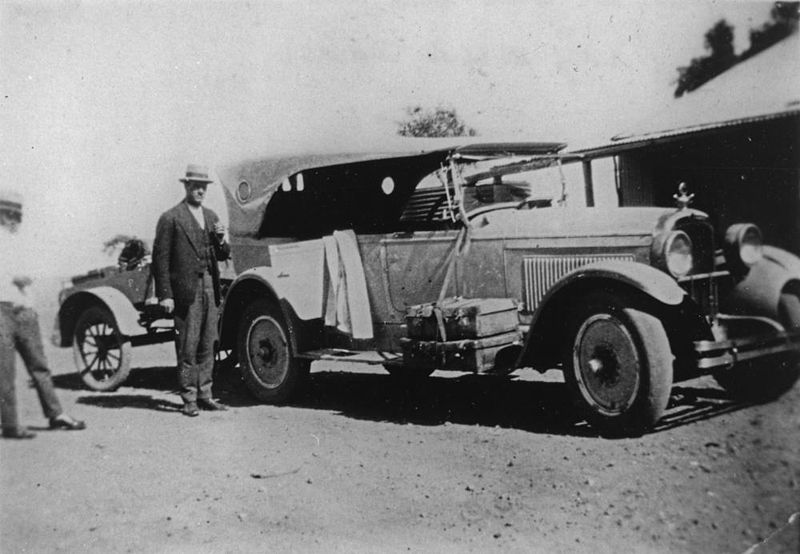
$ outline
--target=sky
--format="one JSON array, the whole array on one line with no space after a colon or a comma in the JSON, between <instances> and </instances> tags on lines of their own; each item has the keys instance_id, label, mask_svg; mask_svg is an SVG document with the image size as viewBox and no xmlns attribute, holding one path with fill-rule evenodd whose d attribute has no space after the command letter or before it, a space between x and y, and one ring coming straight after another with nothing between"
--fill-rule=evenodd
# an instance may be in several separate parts
<instances>
[{"instance_id":1,"label":"sky","mask_svg":"<svg viewBox=\"0 0 800 554\"><path fill-rule=\"evenodd\" d=\"M0 3L0 188L16 188L26 197L25 221L26 262L40 274L68 276L115 262L102 253L102 242L121 232L152 240L158 215L182 199L181 177L188 162L211 166L254 155L378 145L393 136L407 106L452 107L482 138L590 143L625 131L671 103L678 67L705 53L702 35L722 17L734 26L737 52L747 48L749 30L768 21L771 3L697 0L555 1L293 1L4 1ZM224 199L218 184L210 185L208 204L226 221Z\"/></svg>"}]
</instances>

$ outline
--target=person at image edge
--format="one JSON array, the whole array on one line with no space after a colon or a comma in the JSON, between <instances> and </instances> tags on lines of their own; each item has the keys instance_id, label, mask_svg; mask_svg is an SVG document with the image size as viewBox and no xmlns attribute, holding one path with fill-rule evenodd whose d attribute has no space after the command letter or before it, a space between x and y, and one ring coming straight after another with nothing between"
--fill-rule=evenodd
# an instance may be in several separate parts
<instances>
[{"instance_id":1,"label":"person at image edge","mask_svg":"<svg viewBox=\"0 0 800 554\"><path fill-rule=\"evenodd\" d=\"M57 396L52 378L44 352L37 312L34 310L31 292L32 278L23 266L26 258L19 244L18 232L22 221L23 205L22 196L15 191L2 190L0 194L0 419L3 438L20 439L33 438L36 434L19 424L15 386L16 370L16 352L20 355L31 377L33 386L36 390L45 417L49 419L49 428L59 430L81 430L86 428L85 422L75 419L64 412Z\"/></svg>"}]
</instances>

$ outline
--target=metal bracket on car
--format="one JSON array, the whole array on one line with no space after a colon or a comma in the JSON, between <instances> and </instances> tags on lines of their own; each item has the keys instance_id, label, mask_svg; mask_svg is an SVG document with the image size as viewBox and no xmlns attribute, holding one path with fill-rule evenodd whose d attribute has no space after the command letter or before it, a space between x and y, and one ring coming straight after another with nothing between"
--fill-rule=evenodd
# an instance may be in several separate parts
<instances>
[{"instance_id":1,"label":"metal bracket on car","mask_svg":"<svg viewBox=\"0 0 800 554\"><path fill-rule=\"evenodd\" d=\"M794 329L790 331L785 331L741 339L714 341L703 340L694 342L694 349L697 356L697 368L703 370L723 368L729 368L740 362L769 355L779 354L785 352L800 351L800 329Z\"/></svg>"}]
</instances>

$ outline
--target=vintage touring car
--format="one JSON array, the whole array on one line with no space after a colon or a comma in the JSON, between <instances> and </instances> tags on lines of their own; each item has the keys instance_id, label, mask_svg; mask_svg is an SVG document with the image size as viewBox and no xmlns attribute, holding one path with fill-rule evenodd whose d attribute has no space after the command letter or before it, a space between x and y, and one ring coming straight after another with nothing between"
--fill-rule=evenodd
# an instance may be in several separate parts
<instances>
[{"instance_id":1,"label":"vintage touring car","mask_svg":"<svg viewBox=\"0 0 800 554\"><path fill-rule=\"evenodd\" d=\"M422 378L437 369L510 376L517 368L562 369L571 394L588 421L603 433L634 433L654 425L664 413L673 383L710 372L734 395L764 400L774 398L793 386L800 372L800 258L764 244L758 227L748 222L714 230L707 215L690 207L691 195L683 184L676 192L676 208L600 208L570 205L565 194L539 189L532 178L545 168L557 169L574 160L558 143L478 143L407 154L342 154L250 160L219 170L228 204L234 278L227 289L219 324L221 349L232 351L250 391L265 402L288 402L305 381L312 360L376 363L402 378ZM62 344L75 343L78 353L86 324L76 326L73 316L82 311L75 303L61 320ZM100 296L87 305L113 313L118 308ZM126 332L118 320L107 324L117 339L125 342Z\"/></svg>"}]
</instances>

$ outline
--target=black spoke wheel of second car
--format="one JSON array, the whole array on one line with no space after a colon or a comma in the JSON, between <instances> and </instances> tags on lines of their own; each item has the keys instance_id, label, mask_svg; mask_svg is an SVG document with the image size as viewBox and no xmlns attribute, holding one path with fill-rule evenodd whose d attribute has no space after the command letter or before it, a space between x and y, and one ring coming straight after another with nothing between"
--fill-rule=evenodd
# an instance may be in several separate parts
<instances>
[{"instance_id":1,"label":"black spoke wheel of second car","mask_svg":"<svg viewBox=\"0 0 800 554\"><path fill-rule=\"evenodd\" d=\"M624 299L608 294L589 295L580 305L570 323L570 338L565 347L565 380L575 403L590 424L602 434L615 436L638 434L653 426L662 416L668 401L672 383L673 357L666 332L660 320L651 314L628 305Z\"/></svg>"},{"instance_id":2,"label":"black spoke wheel of second car","mask_svg":"<svg viewBox=\"0 0 800 554\"><path fill-rule=\"evenodd\" d=\"M76 366L85 385L93 391L112 391L118 388L129 376L132 353L130 340L121 333L113 315L107 308L99 306L91 306L81 313L76 322L73 338L73 355Z\"/></svg>"},{"instance_id":3,"label":"black spoke wheel of second car","mask_svg":"<svg viewBox=\"0 0 800 554\"><path fill-rule=\"evenodd\" d=\"M267 299L259 299L246 308L241 321L237 342L237 355L244 382L253 395L262 401L277 404L289 401L306 382L310 367L310 361L293 357L289 338L289 333L280 309Z\"/></svg>"}]
</instances>

